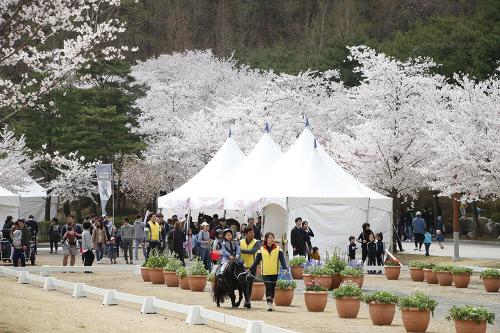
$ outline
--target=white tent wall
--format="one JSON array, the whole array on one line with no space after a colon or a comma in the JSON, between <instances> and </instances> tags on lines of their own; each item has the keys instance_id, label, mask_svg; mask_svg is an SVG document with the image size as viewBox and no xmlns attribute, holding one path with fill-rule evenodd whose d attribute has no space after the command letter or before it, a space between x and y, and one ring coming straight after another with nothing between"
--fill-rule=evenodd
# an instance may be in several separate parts
<instances>
[{"instance_id":1,"label":"white tent wall","mask_svg":"<svg viewBox=\"0 0 500 333\"><path fill-rule=\"evenodd\" d=\"M31 215L33 215L36 221L45 221L45 211L46 199L42 197L21 197L20 204L20 216L27 219Z\"/></svg>"},{"instance_id":2,"label":"white tent wall","mask_svg":"<svg viewBox=\"0 0 500 333\"><path fill-rule=\"evenodd\" d=\"M2 229L7 216L13 216L14 220L18 218L19 211L18 207L16 207L5 205L0 204L0 229Z\"/></svg>"}]
</instances>

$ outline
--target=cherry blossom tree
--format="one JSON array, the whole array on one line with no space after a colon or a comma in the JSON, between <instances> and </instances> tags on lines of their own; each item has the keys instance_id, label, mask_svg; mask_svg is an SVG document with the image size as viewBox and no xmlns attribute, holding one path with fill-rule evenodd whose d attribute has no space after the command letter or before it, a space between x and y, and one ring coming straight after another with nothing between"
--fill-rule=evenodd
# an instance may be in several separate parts
<instances>
[{"instance_id":1,"label":"cherry blossom tree","mask_svg":"<svg viewBox=\"0 0 500 333\"><path fill-rule=\"evenodd\" d=\"M379 191L393 198L394 221L396 221L401 197L415 196L419 190L428 185L428 163L435 157L432 153L433 140L426 129L430 120L430 115L441 112L440 91L444 84L444 78L430 73L429 69L437 65L432 60L419 58L402 61L397 60L364 46L350 47L350 59L360 63L356 70L364 76L360 86L350 89L350 103L345 106L352 111L345 133L330 131L330 139L327 145L335 157L350 171L366 184Z\"/></svg>"},{"instance_id":2,"label":"cherry blossom tree","mask_svg":"<svg viewBox=\"0 0 500 333\"><path fill-rule=\"evenodd\" d=\"M27 149L24 137L16 138L15 133L5 126L0 133L0 186L9 190L15 190L16 187L21 187L28 185L26 176L32 166L34 160L29 155L29 149Z\"/></svg>"},{"instance_id":3,"label":"cherry blossom tree","mask_svg":"<svg viewBox=\"0 0 500 333\"><path fill-rule=\"evenodd\" d=\"M128 47L114 47L106 44L114 40L118 34L124 31L124 26L117 17L120 0L59 0L43 1L7 0L0 2L0 79L0 111L6 111L0 122L29 106L33 107L36 103L44 110L44 105L38 104L40 97L69 80L74 79L73 74L85 64L98 58L111 59L122 56L122 51Z\"/></svg>"}]
</instances>

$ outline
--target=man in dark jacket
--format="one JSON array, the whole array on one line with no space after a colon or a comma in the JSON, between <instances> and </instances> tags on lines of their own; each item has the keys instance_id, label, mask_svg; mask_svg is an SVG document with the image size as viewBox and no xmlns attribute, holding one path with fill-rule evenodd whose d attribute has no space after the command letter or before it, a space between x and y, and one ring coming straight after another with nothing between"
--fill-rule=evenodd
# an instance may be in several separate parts
<instances>
[{"instance_id":1,"label":"man in dark jacket","mask_svg":"<svg viewBox=\"0 0 500 333\"><path fill-rule=\"evenodd\" d=\"M13 241L14 251L12 259L14 268L18 266L20 261L21 267L25 267L25 262L26 260L25 255L25 251L27 251L30 245L31 236L31 232L29 228L25 225L25 221L21 219L17 221L17 226L12 232L12 237Z\"/></svg>"},{"instance_id":2,"label":"man in dark jacket","mask_svg":"<svg viewBox=\"0 0 500 333\"><path fill-rule=\"evenodd\" d=\"M38 222L35 220L33 215L29 215L29 219L26 222L26 226L30 228L32 237L35 237L37 236L38 232ZM37 253L37 245L36 238L35 239L35 253Z\"/></svg>"},{"instance_id":3,"label":"man in dark jacket","mask_svg":"<svg viewBox=\"0 0 500 333\"><path fill-rule=\"evenodd\" d=\"M297 217L295 220L296 225L297 226L292 229L290 238L291 244L293 248L293 256L299 255L302 256L306 256L306 246L307 236L306 232L302 227L302 221L301 217Z\"/></svg>"}]
</instances>

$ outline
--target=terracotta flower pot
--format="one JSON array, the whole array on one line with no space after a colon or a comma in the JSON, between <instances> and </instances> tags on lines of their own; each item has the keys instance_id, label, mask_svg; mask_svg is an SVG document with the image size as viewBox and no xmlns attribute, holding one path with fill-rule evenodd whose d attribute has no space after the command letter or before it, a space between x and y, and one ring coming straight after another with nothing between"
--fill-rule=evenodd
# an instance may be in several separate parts
<instances>
[{"instance_id":1,"label":"terracotta flower pot","mask_svg":"<svg viewBox=\"0 0 500 333\"><path fill-rule=\"evenodd\" d=\"M385 270L385 275L388 281L389 280L398 280L400 275L400 271L401 267L399 266L384 266Z\"/></svg>"},{"instance_id":2,"label":"terracotta flower pot","mask_svg":"<svg viewBox=\"0 0 500 333\"><path fill-rule=\"evenodd\" d=\"M470 275L468 274L453 274L453 282L456 288L467 288L470 282Z\"/></svg>"},{"instance_id":3,"label":"terracotta flower pot","mask_svg":"<svg viewBox=\"0 0 500 333\"><path fill-rule=\"evenodd\" d=\"M480 322L479 324L471 320L455 320L455 325L456 333L485 333L486 331L487 326L485 321Z\"/></svg>"},{"instance_id":4,"label":"terracotta flower pot","mask_svg":"<svg viewBox=\"0 0 500 333\"><path fill-rule=\"evenodd\" d=\"M207 275L192 275L187 277L188 283L189 283L189 287L192 292L203 292L206 286L207 279Z\"/></svg>"},{"instance_id":5,"label":"terracotta flower pot","mask_svg":"<svg viewBox=\"0 0 500 333\"><path fill-rule=\"evenodd\" d=\"M151 282L149 274L149 268L145 267L141 267L141 275L144 282Z\"/></svg>"},{"instance_id":6,"label":"terracotta flower pot","mask_svg":"<svg viewBox=\"0 0 500 333\"><path fill-rule=\"evenodd\" d=\"M285 290L281 289L277 289L276 288L274 301L277 306L290 306L293 300L294 294L294 289L287 289Z\"/></svg>"},{"instance_id":7,"label":"terracotta flower pot","mask_svg":"<svg viewBox=\"0 0 500 333\"><path fill-rule=\"evenodd\" d=\"M430 318L430 311L426 310L422 311L417 308L407 308L401 310L402 314L402 318L403 324L407 332L426 332L429 324Z\"/></svg>"},{"instance_id":8,"label":"terracotta flower pot","mask_svg":"<svg viewBox=\"0 0 500 333\"><path fill-rule=\"evenodd\" d=\"M265 286L263 282L254 282L253 284L251 296L250 297L251 301L262 301L263 298L265 293Z\"/></svg>"},{"instance_id":9,"label":"terracotta flower pot","mask_svg":"<svg viewBox=\"0 0 500 333\"><path fill-rule=\"evenodd\" d=\"M303 278L304 284L305 286L310 285L312 285L314 280L314 277L312 275L308 274L303 274Z\"/></svg>"},{"instance_id":10,"label":"terracotta flower pot","mask_svg":"<svg viewBox=\"0 0 500 333\"><path fill-rule=\"evenodd\" d=\"M179 285L179 281L177 277L176 272L173 272L163 271L164 278L165 282L168 287L178 287Z\"/></svg>"},{"instance_id":11,"label":"terracotta flower pot","mask_svg":"<svg viewBox=\"0 0 500 333\"><path fill-rule=\"evenodd\" d=\"M437 284L438 282L437 276L436 273L431 270L433 269L424 269L424 272L425 280L427 283L428 284Z\"/></svg>"},{"instance_id":12,"label":"terracotta flower pot","mask_svg":"<svg viewBox=\"0 0 500 333\"><path fill-rule=\"evenodd\" d=\"M291 274L294 280L295 279L302 279L303 277L303 270L304 270L303 266L299 265L300 266L291 266Z\"/></svg>"},{"instance_id":13,"label":"terracotta flower pot","mask_svg":"<svg viewBox=\"0 0 500 333\"><path fill-rule=\"evenodd\" d=\"M361 300L357 297L343 297L345 298L340 298L335 300L336 302L336 309L339 317L342 318L356 318L359 312Z\"/></svg>"},{"instance_id":14,"label":"terracotta flower pot","mask_svg":"<svg viewBox=\"0 0 500 333\"><path fill-rule=\"evenodd\" d=\"M424 277L425 278L423 269L416 268L412 267L410 267L410 276L413 282L420 282L424 281Z\"/></svg>"},{"instance_id":15,"label":"terracotta flower pot","mask_svg":"<svg viewBox=\"0 0 500 333\"><path fill-rule=\"evenodd\" d=\"M307 310L310 312L323 312L326 307L328 299L328 292L326 291L321 291L317 292L311 291L304 291L304 298Z\"/></svg>"},{"instance_id":16,"label":"terracotta flower pot","mask_svg":"<svg viewBox=\"0 0 500 333\"><path fill-rule=\"evenodd\" d=\"M482 278L483 282L483 285L486 292L498 292L500 288L500 279L496 278Z\"/></svg>"},{"instance_id":17,"label":"terracotta flower pot","mask_svg":"<svg viewBox=\"0 0 500 333\"><path fill-rule=\"evenodd\" d=\"M451 286L453 282L453 276L451 272L436 272L436 273L438 280L438 284L441 286Z\"/></svg>"},{"instance_id":18,"label":"terracotta flower pot","mask_svg":"<svg viewBox=\"0 0 500 333\"><path fill-rule=\"evenodd\" d=\"M187 276L183 276L185 277L178 277L179 283L180 288L184 290L190 290L190 288Z\"/></svg>"},{"instance_id":19,"label":"terracotta flower pot","mask_svg":"<svg viewBox=\"0 0 500 333\"><path fill-rule=\"evenodd\" d=\"M342 282L347 281L351 281L357 283L359 288L362 288L364 281L364 276L359 277L347 276L342 276Z\"/></svg>"},{"instance_id":20,"label":"terracotta flower pot","mask_svg":"<svg viewBox=\"0 0 500 333\"><path fill-rule=\"evenodd\" d=\"M395 310L396 308L395 304L391 304L369 303L369 312L371 320L374 325L391 325L395 315Z\"/></svg>"},{"instance_id":21,"label":"terracotta flower pot","mask_svg":"<svg viewBox=\"0 0 500 333\"><path fill-rule=\"evenodd\" d=\"M342 278L340 274L338 273L336 273L332 275L332 284L331 289L337 289L340 285L342 281Z\"/></svg>"},{"instance_id":22,"label":"terracotta flower pot","mask_svg":"<svg viewBox=\"0 0 500 333\"><path fill-rule=\"evenodd\" d=\"M328 289L330 289L332 285L332 276L330 275L318 275L313 277L314 278L314 282L316 285L320 285L325 288Z\"/></svg>"},{"instance_id":23,"label":"terracotta flower pot","mask_svg":"<svg viewBox=\"0 0 500 333\"><path fill-rule=\"evenodd\" d=\"M150 281L151 279L152 284L164 284L165 282L162 268L150 268L149 271Z\"/></svg>"}]
</instances>

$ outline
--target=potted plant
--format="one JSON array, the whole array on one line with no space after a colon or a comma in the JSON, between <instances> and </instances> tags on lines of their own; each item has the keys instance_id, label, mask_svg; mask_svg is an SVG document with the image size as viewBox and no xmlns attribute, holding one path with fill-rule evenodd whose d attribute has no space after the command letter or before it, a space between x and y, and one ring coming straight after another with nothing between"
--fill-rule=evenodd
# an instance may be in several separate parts
<instances>
[{"instance_id":1,"label":"potted plant","mask_svg":"<svg viewBox=\"0 0 500 333\"><path fill-rule=\"evenodd\" d=\"M363 300L369 307L369 312L371 320L374 325L391 325L395 315L395 311L396 305L400 298L391 292L387 291L380 291L372 294L368 294L363 296Z\"/></svg>"},{"instance_id":2,"label":"potted plant","mask_svg":"<svg viewBox=\"0 0 500 333\"><path fill-rule=\"evenodd\" d=\"M189 285L191 291L196 292L201 292L205 290L207 280L208 270L205 269L203 262L197 259L192 266L187 269L187 277Z\"/></svg>"},{"instance_id":3,"label":"potted plant","mask_svg":"<svg viewBox=\"0 0 500 333\"><path fill-rule=\"evenodd\" d=\"M438 284L441 286L451 286L453 282L453 276L451 272L454 266L450 265L437 265L433 268L433 272L435 272L437 276L438 280Z\"/></svg>"},{"instance_id":4,"label":"potted plant","mask_svg":"<svg viewBox=\"0 0 500 333\"><path fill-rule=\"evenodd\" d=\"M359 288L363 288L362 287L364 281L364 277L362 269L359 268L347 267L345 269L340 272L341 278L342 276L342 281L352 281L358 284Z\"/></svg>"},{"instance_id":5,"label":"potted plant","mask_svg":"<svg viewBox=\"0 0 500 333\"><path fill-rule=\"evenodd\" d=\"M147 261L146 261L142 264L141 269L141 276L143 280L143 282L151 282L149 274L149 268L147 266Z\"/></svg>"},{"instance_id":6,"label":"potted plant","mask_svg":"<svg viewBox=\"0 0 500 333\"><path fill-rule=\"evenodd\" d=\"M291 274L294 280L295 279L302 279L303 277L303 272L304 268L303 266L306 262L306 257L302 256L295 256L290 260L289 264L291 268Z\"/></svg>"},{"instance_id":7,"label":"potted plant","mask_svg":"<svg viewBox=\"0 0 500 333\"><path fill-rule=\"evenodd\" d=\"M474 271L470 268L469 268L462 266L456 266L451 268L451 270L453 278L453 282L456 288L467 288L470 282L470 277Z\"/></svg>"},{"instance_id":8,"label":"potted plant","mask_svg":"<svg viewBox=\"0 0 500 333\"><path fill-rule=\"evenodd\" d=\"M417 262L410 262L409 264L410 272L410 276L413 282L420 282L424 281L424 277L425 279L423 268L425 267L425 263Z\"/></svg>"},{"instance_id":9,"label":"potted plant","mask_svg":"<svg viewBox=\"0 0 500 333\"><path fill-rule=\"evenodd\" d=\"M399 262L395 260L389 259L384 262L385 275L388 281L389 280L397 280L399 279L401 266Z\"/></svg>"},{"instance_id":10,"label":"potted plant","mask_svg":"<svg viewBox=\"0 0 500 333\"><path fill-rule=\"evenodd\" d=\"M189 283L187 277L187 271L185 267L181 267L177 269L176 274L178 278L180 288L184 290L190 290Z\"/></svg>"},{"instance_id":11,"label":"potted plant","mask_svg":"<svg viewBox=\"0 0 500 333\"><path fill-rule=\"evenodd\" d=\"M424 278L428 285L429 284L436 284L438 283L437 276L435 272L433 272L433 267L434 269L435 265L431 263L427 263L423 265L422 265L424 273Z\"/></svg>"},{"instance_id":12,"label":"potted plant","mask_svg":"<svg viewBox=\"0 0 500 333\"><path fill-rule=\"evenodd\" d=\"M307 261L304 265L303 273L303 277L304 285L309 285L314 284L314 275L320 275L321 270L322 271L321 267L319 263L313 260L309 260L311 261Z\"/></svg>"},{"instance_id":13,"label":"potted plant","mask_svg":"<svg viewBox=\"0 0 500 333\"><path fill-rule=\"evenodd\" d=\"M438 304L437 301L432 298L427 294L421 291L417 291L400 298L398 303L402 314L402 321L407 332L426 332L430 319L430 314L433 313Z\"/></svg>"},{"instance_id":14,"label":"potted plant","mask_svg":"<svg viewBox=\"0 0 500 333\"><path fill-rule=\"evenodd\" d=\"M256 278L253 283L252 292L250 296L251 301L262 301L263 298L265 293L265 287L264 283L262 279L262 276L258 275Z\"/></svg>"},{"instance_id":15,"label":"potted plant","mask_svg":"<svg viewBox=\"0 0 500 333\"><path fill-rule=\"evenodd\" d=\"M461 306L454 305L450 309L448 315L446 319L455 321L455 329L457 333L486 333L486 324L493 324L495 318L495 314L489 311L486 307L478 306L478 307L469 305Z\"/></svg>"},{"instance_id":16,"label":"potted plant","mask_svg":"<svg viewBox=\"0 0 500 333\"><path fill-rule=\"evenodd\" d=\"M326 261L325 266L325 268L329 271L332 276L332 284L330 288L328 288L332 290L335 289L339 287L342 281L342 276L341 278L340 272L346 268L347 264L346 260L343 259L336 255L333 255L330 259Z\"/></svg>"},{"instance_id":17,"label":"potted plant","mask_svg":"<svg viewBox=\"0 0 500 333\"><path fill-rule=\"evenodd\" d=\"M178 287L179 285L179 281L176 273L179 268L182 267L182 262L176 258L172 257L169 257L167 263L163 269L163 273L165 282L168 287Z\"/></svg>"},{"instance_id":18,"label":"potted plant","mask_svg":"<svg viewBox=\"0 0 500 333\"><path fill-rule=\"evenodd\" d=\"M163 272L163 268L166 264L168 260L166 255L159 251L152 251L148 258L146 266L149 268L149 275L150 279L153 284L164 284L165 282Z\"/></svg>"},{"instance_id":19,"label":"potted plant","mask_svg":"<svg viewBox=\"0 0 500 333\"><path fill-rule=\"evenodd\" d=\"M480 273L480 278L482 279L484 288L486 292L497 292L500 288L500 271L496 269L487 269Z\"/></svg>"},{"instance_id":20,"label":"potted plant","mask_svg":"<svg viewBox=\"0 0 500 333\"><path fill-rule=\"evenodd\" d=\"M290 306L293 300L294 295L294 291L297 287L297 283L293 280L287 280L279 279L276 284L276 288L274 301L277 306Z\"/></svg>"},{"instance_id":21,"label":"potted plant","mask_svg":"<svg viewBox=\"0 0 500 333\"><path fill-rule=\"evenodd\" d=\"M362 297L362 292L357 283L350 281L344 281L337 289L333 291L333 296L336 301L336 309L338 314L340 318L356 318L359 312L361 299Z\"/></svg>"},{"instance_id":22,"label":"potted plant","mask_svg":"<svg viewBox=\"0 0 500 333\"><path fill-rule=\"evenodd\" d=\"M323 312L326 306L328 299L328 293L327 289L319 285L312 284L306 286L304 293L304 298L307 310L310 312Z\"/></svg>"}]
</instances>

